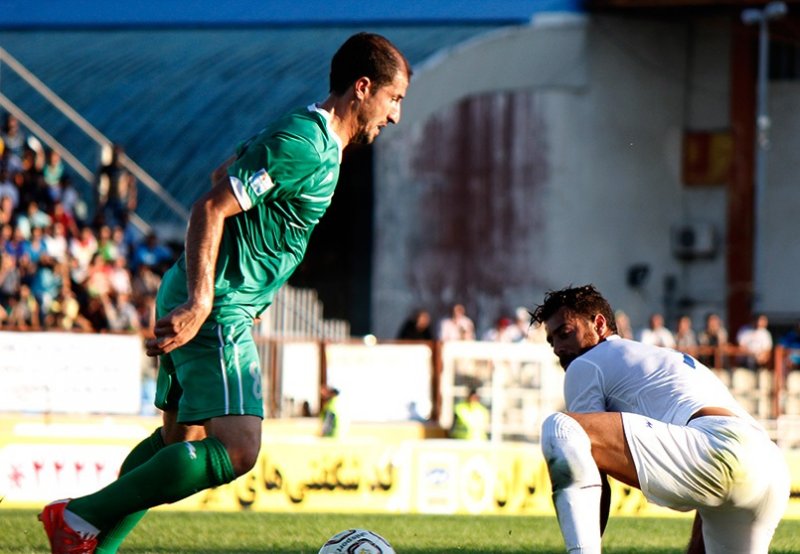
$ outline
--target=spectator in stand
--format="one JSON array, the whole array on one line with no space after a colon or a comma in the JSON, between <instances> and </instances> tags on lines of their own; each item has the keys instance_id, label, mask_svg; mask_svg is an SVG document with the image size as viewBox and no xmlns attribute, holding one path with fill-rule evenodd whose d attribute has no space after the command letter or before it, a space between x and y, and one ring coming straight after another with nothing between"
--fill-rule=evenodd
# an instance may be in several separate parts
<instances>
[{"instance_id":1,"label":"spectator in stand","mask_svg":"<svg viewBox=\"0 0 800 554\"><path fill-rule=\"evenodd\" d=\"M10 156L15 157L21 162L26 142L26 135L20 127L18 118L10 113L6 113L4 119L2 131L0 134L4 147L4 152L8 152Z\"/></svg>"},{"instance_id":2,"label":"spectator in stand","mask_svg":"<svg viewBox=\"0 0 800 554\"><path fill-rule=\"evenodd\" d=\"M40 320L45 321L47 315L50 311L51 307L64 285L63 280L66 274L68 279L68 270L65 264L58 264L48 257L46 257L37 264L33 275L30 284L31 291L39 304L40 314Z\"/></svg>"},{"instance_id":3,"label":"spectator in stand","mask_svg":"<svg viewBox=\"0 0 800 554\"><path fill-rule=\"evenodd\" d=\"M50 213L51 219L54 223L57 222L62 224L66 234L70 236L77 236L79 233L79 228L75 219L66 209L64 205L60 200L56 200L53 204Z\"/></svg>"},{"instance_id":4,"label":"spectator in stand","mask_svg":"<svg viewBox=\"0 0 800 554\"><path fill-rule=\"evenodd\" d=\"M36 200L32 200L27 205L24 212L17 217L16 225L23 233L24 239L30 239L33 228L38 227L43 228L49 226L52 222L52 218L44 211L40 209L39 204Z\"/></svg>"},{"instance_id":5,"label":"spectator in stand","mask_svg":"<svg viewBox=\"0 0 800 554\"><path fill-rule=\"evenodd\" d=\"M43 257L45 258L49 258L43 238L43 231L42 227L36 226L31 229L30 237L23 242L23 247L24 255L26 255L33 264L39 264Z\"/></svg>"},{"instance_id":6,"label":"spectator in stand","mask_svg":"<svg viewBox=\"0 0 800 554\"><path fill-rule=\"evenodd\" d=\"M4 247L6 252L12 255L17 263L25 255L25 236L20 228L8 226L12 230L12 234L11 238L4 241ZM6 233L4 230L4 237Z\"/></svg>"},{"instance_id":7,"label":"spectator in stand","mask_svg":"<svg viewBox=\"0 0 800 554\"><path fill-rule=\"evenodd\" d=\"M19 288L18 292L11 298L9 316L7 320L9 326L22 330L35 329L40 329L40 307L27 284L22 283Z\"/></svg>"},{"instance_id":8,"label":"spectator in stand","mask_svg":"<svg viewBox=\"0 0 800 554\"><path fill-rule=\"evenodd\" d=\"M47 153L45 166L42 169L43 179L51 199L53 201L57 200L61 196L60 183L65 171L65 166L62 160L61 155L57 150L49 149Z\"/></svg>"},{"instance_id":9,"label":"spectator in stand","mask_svg":"<svg viewBox=\"0 0 800 554\"><path fill-rule=\"evenodd\" d=\"M137 200L135 177L126 169L124 163L126 158L123 145L113 145L109 162L100 167L96 187L95 222L111 225L118 225L126 221L129 214L135 209Z\"/></svg>"},{"instance_id":10,"label":"spectator in stand","mask_svg":"<svg viewBox=\"0 0 800 554\"><path fill-rule=\"evenodd\" d=\"M87 220L87 210L85 201L82 200L78 192L75 188L71 178L68 174L64 174L60 181L60 189L59 200L63 206L66 213L74 219L79 226L84 224Z\"/></svg>"},{"instance_id":11,"label":"spectator in stand","mask_svg":"<svg viewBox=\"0 0 800 554\"><path fill-rule=\"evenodd\" d=\"M744 356L740 357L739 363L748 368L754 370L768 365L771 360L773 344L773 339L771 333L768 328L768 317L764 314L757 314L754 318L752 323L742 327L737 334L737 343L745 352Z\"/></svg>"},{"instance_id":12,"label":"spectator in stand","mask_svg":"<svg viewBox=\"0 0 800 554\"><path fill-rule=\"evenodd\" d=\"M60 221L55 221L52 225L46 228L43 237L44 245L48 255L57 262L64 263L68 263L68 251L69 243L66 234L64 225Z\"/></svg>"},{"instance_id":13,"label":"spectator in stand","mask_svg":"<svg viewBox=\"0 0 800 554\"><path fill-rule=\"evenodd\" d=\"M530 314L526 307L516 307L515 314L515 318L510 328L507 333L511 342L523 342L527 341L534 342L538 342L540 338L544 341L543 337L538 336L542 328L539 326L533 326L530 322Z\"/></svg>"},{"instance_id":14,"label":"spectator in stand","mask_svg":"<svg viewBox=\"0 0 800 554\"><path fill-rule=\"evenodd\" d=\"M495 326L494 326L486 331L481 338L485 341L498 342L512 342L512 338L517 336L516 330L514 329L512 319L506 316L501 316L496 321Z\"/></svg>"},{"instance_id":15,"label":"spectator in stand","mask_svg":"<svg viewBox=\"0 0 800 554\"><path fill-rule=\"evenodd\" d=\"M18 293L21 282L21 276L15 258L10 254L4 251L0 251L0 304L7 314L10 306L10 302L13 296Z\"/></svg>"},{"instance_id":16,"label":"spectator in stand","mask_svg":"<svg viewBox=\"0 0 800 554\"><path fill-rule=\"evenodd\" d=\"M717 350L725 347L728 343L728 334L727 330L723 324L721 317L717 314L712 312L706 316L705 326L698 336L698 343L700 347ZM699 361L708 367L714 368L717 367L715 355L710 352L706 352L698 357ZM723 367L727 365L725 356L720 353L720 361L719 365Z\"/></svg>"},{"instance_id":17,"label":"spectator in stand","mask_svg":"<svg viewBox=\"0 0 800 554\"><path fill-rule=\"evenodd\" d=\"M675 340L672 333L664 324L664 317L659 313L652 313L648 322L648 326L640 331L639 341L645 344L669 348L675 348Z\"/></svg>"},{"instance_id":18,"label":"spectator in stand","mask_svg":"<svg viewBox=\"0 0 800 554\"><path fill-rule=\"evenodd\" d=\"M439 337L441 341L456 340L466 340L471 341L476 339L474 322L467 316L465 307L461 304L455 304L452 308L451 316L442 320L440 327Z\"/></svg>"},{"instance_id":19,"label":"spectator in stand","mask_svg":"<svg viewBox=\"0 0 800 554\"><path fill-rule=\"evenodd\" d=\"M683 315L679 317L674 337L675 337L676 348L679 350L688 352L693 350L697 345L697 338L693 328L691 316Z\"/></svg>"},{"instance_id":20,"label":"spectator in stand","mask_svg":"<svg viewBox=\"0 0 800 554\"><path fill-rule=\"evenodd\" d=\"M163 268L171 262L173 258L173 253L168 247L160 243L157 234L151 231L146 238L135 247L133 252L132 267L135 271L141 265L146 265L150 267L159 274L163 274Z\"/></svg>"},{"instance_id":21,"label":"spectator in stand","mask_svg":"<svg viewBox=\"0 0 800 554\"><path fill-rule=\"evenodd\" d=\"M12 214L19 203L19 191L16 185L14 184L13 179L8 169L4 165L0 164L0 200L7 198L9 198L11 202L10 207Z\"/></svg>"},{"instance_id":22,"label":"spectator in stand","mask_svg":"<svg viewBox=\"0 0 800 554\"><path fill-rule=\"evenodd\" d=\"M792 329L782 336L777 343L787 350L787 358L789 366L789 369L800 369L800 320L797 320Z\"/></svg>"},{"instance_id":23,"label":"spectator in stand","mask_svg":"<svg viewBox=\"0 0 800 554\"><path fill-rule=\"evenodd\" d=\"M142 264L137 267L132 278L132 289L134 298L143 298L149 296L155 297L161 282L161 276L154 272L150 266Z\"/></svg>"},{"instance_id":24,"label":"spectator in stand","mask_svg":"<svg viewBox=\"0 0 800 554\"><path fill-rule=\"evenodd\" d=\"M634 340L634 334L630 320L630 319L626 312L620 310L615 311L615 316L619 337L627 339Z\"/></svg>"},{"instance_id":25,"label":"spectator in stand","mask_svg":"<svg viewBox=\"0 0 800 554\"><path fill-rule=\"evenodd\" d=\"M133 291L131 274L127 266L127 261L122 255L110 261L109 278L112 292L116 295L122 294L131 295Z\"/></svg>"},{"instance_id":26,"label":"spectator in stand","mask_svg":"<svg viewBox=\"0 0 800 554\"><path fill-rule=\"evenodd\" d=\"M91 324L80 312L80 304L75 295L69 286L64 286L59 294L51 305L47 315L45 324L48 329L71 330L76 330L88 332L92 331Z\"/></svg>"},{"instance_id":27,"label":"spectator in stand","mask_svg":"<svg viewBox=\"0 0 800 554\"><path fill-rule=\"evenodd\" d=\"M86 278L82 284L90 297L107 297L111 292L110 268L98 250L93 255L87 270Z\"/></svg>"},{"instance_id":28,"label":"spectator in stand","mask_svg":"<svg viewBox=\"0 0 800 554\"><path fill-rule=\"evenodd\" d=\"M43 158L41 163L39 162L36 151L30 148L26 148L23 153L22 164L22 171L18 174L22 176L21 193L21 199L20 204L23 206L34 201L48 209L50 204L50 197L43 179L42 171L43 165Z\"/></svg>"},{"instance_id":29,"label":"spectator in stand","mask_svg":"<svg viewBox=\"0 0 800 554\"><path fill-rule=\"evenodd\" d=\"M37 269L37 265L33 263L28 255L23 253L16 261L20 274L21 283L28 284L31 282Z\"/></svg>"},{"instance_id":30,"label":"spectator in stand","mask_svg":"<svg viewBox=\"0 0 800 554\"><path fill-rule=\"evenodd\" d=\"M81 306L81 310L80 314L88 321L90 328L93 332L104 332L110 330L110 320L108 310L108 299L98 295L96 296L89 295L86 304Z\"/></svg>"},{"instance_id":31,"label":"spectator in stand","mask_svg":"<svg viewBox=\"0 0 800 554\"><path fill-rule=\"evenodd\" d=\"M110 298L106 296L100 297L104 302L104 307L108 317L110 331L121 332L137 332L141 327L139 317L136 309L132 303L129 294L125 293L116 293Z\"/></svg>"},{"instance_id":32,"label":"spectator in stand","mask_svg":"<svg viewBox=\"0 0 800 554\"><path fill-rule=\"evenodd\" d=\"M138 296L134 296L134 302L137 312L142 333L148 338L153 336L153 330L156 319L156 296L154 293Z\"/></svg>"},{"instance_id":33,"label":"spectator in stand","mask_svg":"<svg viewBox=\"0 0 800 554\"><path fill-rule=\"evenodd\" d=\"M119 254L116 243L114 241L112 235L112 230L110 226L105 224L100 226L97 234L98 244L98 251L106 262L110 263L117 258Z\"/></svg>"},{"instance_id":34,"label":"spectator in stand","mask_svg":"<svg viewBox=\"0 0 800 554\"><path fill-rule=\"evenodd\" d=\"M398 333L397 338L400 340L434 340L433 332L431 328L431 318L429 312L423 309L417 309L405 320Z\"/></svg>"},{"instance_id":35,"label":"spectator in stand","mask_svg":"<svg viewBox=\"0 0 800 554\"><path fill-rule=\"evenodd\" d=\"M118 256L126 258L126 260L130 260L130 254L131 250L128 241L126 240L125 231L122 226L116 225L112 230L112 240Z\"/></svg>"},{"instance_id":36,"label":"spectator in stand","mask_svg":"<svg viewBox=\"0 0 800 554\"><path fill-rule=\"evenodd\" d=\"M70 239L69 244L69 252L72 259L71 272L71 278L76 283L81 283L86 280L89 265L98 248L97 241L90 227L85 226L80 229L79 235Z\"/></svg>"},{"instance_id":37,"label":"spectator in stand","mask_svg":"<svg viewBox=\"0 0 800 554\"><path fill-rule=\"evenodd\" d=\"M0 225L0 252L6 253L10 253L7 246L13 239L13 233L14 229L12 224L5 223Z\"/></svg>"},{"instance_id":38,"label":"spectator in stand","mask_svg":"<svg viewBox=\"0 0 800 554\"><path fill-rule=\"evenodd\" d=\"M13 225L15 221L13 199L9 196L0 196L0 225Z\"/></svg>"}]
</instances>

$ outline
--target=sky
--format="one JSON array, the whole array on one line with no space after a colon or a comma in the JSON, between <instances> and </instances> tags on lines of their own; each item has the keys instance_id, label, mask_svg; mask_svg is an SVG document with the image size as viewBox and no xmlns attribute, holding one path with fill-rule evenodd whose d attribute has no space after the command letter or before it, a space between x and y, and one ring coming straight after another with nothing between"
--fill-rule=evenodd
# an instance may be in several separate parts
<instances>
[{"instance_id":1,"label":"sky","mask_svg":"<svg viewBox=\"0 0 800 554\"><path fill-rule=\"evenodd\" d=\"M132 0L110 2L105 0L0 0L0 28L102 27L115 26L195 26L240 25L325 24L361 22L506 22L511 23L529 21L534 14L542 12L581 12L582 0L329 0Z\"/></svg>"}]
</instances>

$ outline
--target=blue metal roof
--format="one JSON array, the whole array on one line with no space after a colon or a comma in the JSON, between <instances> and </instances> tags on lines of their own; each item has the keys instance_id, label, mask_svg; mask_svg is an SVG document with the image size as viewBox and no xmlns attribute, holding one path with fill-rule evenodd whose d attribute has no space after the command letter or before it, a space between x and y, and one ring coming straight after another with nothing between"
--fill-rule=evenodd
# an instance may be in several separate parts
<instances>
[{"instance_id":1,"label":"blue metal roof","mask_svg":"<svg viewBox=\"0 0 800 554\"><path fill-rule=\"evenodd\" d=\"M582 11L583 0L497 0L465 2L461 0L371 0L367 2L360 0L305 0L301 3L294 0L191 0L141 0L122 2L111 2L101 0L0 0L0 27L38 27L153 26L201 26L287 24L321 25L362 23L437 22L519 23L529 20L533 14L545 11Z\"/></svg>"},{"instance_id":2,"label":"blue metal roof","mask_svg":"<svg viewBox=\"0 0 800 554\"><path fill-rule=\"evenodd\" d=\"M0 34L0 45L111 140L123 144L128 154L187 208L209 185L209 173L234 151L236 144L262 128L267 123L287 110L325 98L330 57L348 36L365 28L345 26L271 28L7 31ZM98 150L79 130L6 68L0 67L0 91L23 109L91 168L98 167ZM406 54L412 65L417 65L437 51L499 27L492 25L373 26L368 29L388 36ZM149 222L168 221L175 216L141 187L139 215Z\"/></svg>"}]
</instances>

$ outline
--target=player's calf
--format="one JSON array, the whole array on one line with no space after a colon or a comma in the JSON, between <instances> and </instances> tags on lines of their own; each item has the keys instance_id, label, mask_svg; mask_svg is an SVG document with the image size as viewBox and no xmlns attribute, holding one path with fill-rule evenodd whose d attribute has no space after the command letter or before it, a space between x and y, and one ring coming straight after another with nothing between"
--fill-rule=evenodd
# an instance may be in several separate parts
<instances>
[{"instance_id":1,"label":"player's calf","mask_svg":"<svg viewBox=\"0 0 800 554\"><path fill-rule=\"evenodd\" d=\"M600 513L600 505L602 490L601 477L591 453L591 442L589 437L577 421L564 413L555 413L546 418L542 427L541 441L542 449L549 471L553 492L553 500L561 530L568 552L573 553L601 553Z\"/></svg>"}]
</instances>

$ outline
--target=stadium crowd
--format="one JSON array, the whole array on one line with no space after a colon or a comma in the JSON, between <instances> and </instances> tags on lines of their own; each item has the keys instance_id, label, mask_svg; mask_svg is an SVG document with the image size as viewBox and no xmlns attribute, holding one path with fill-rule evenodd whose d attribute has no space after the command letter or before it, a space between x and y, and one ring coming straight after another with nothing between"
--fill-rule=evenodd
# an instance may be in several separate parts
<instances>
[{"instance_id":1,"label":"stadium crowd","mask_svg":"<svg viewBox=\"0 0 800 554\"><path fill-rule=\"evenodd\" d=\"M0 139L0 328L23 330L58 330L100 332L146 331L153 324L155 295L163 272L174 260L175 253L153 233L143 234L131 224L129 216L136 203L135 179L120 163L122 149L116 146L110 161L100 167L93 188L93 198L87 198L76 190L69 172L57 151L45 149L34 136L28 136L13 115L5 113Z\"/></svg>"}]
</instances>

